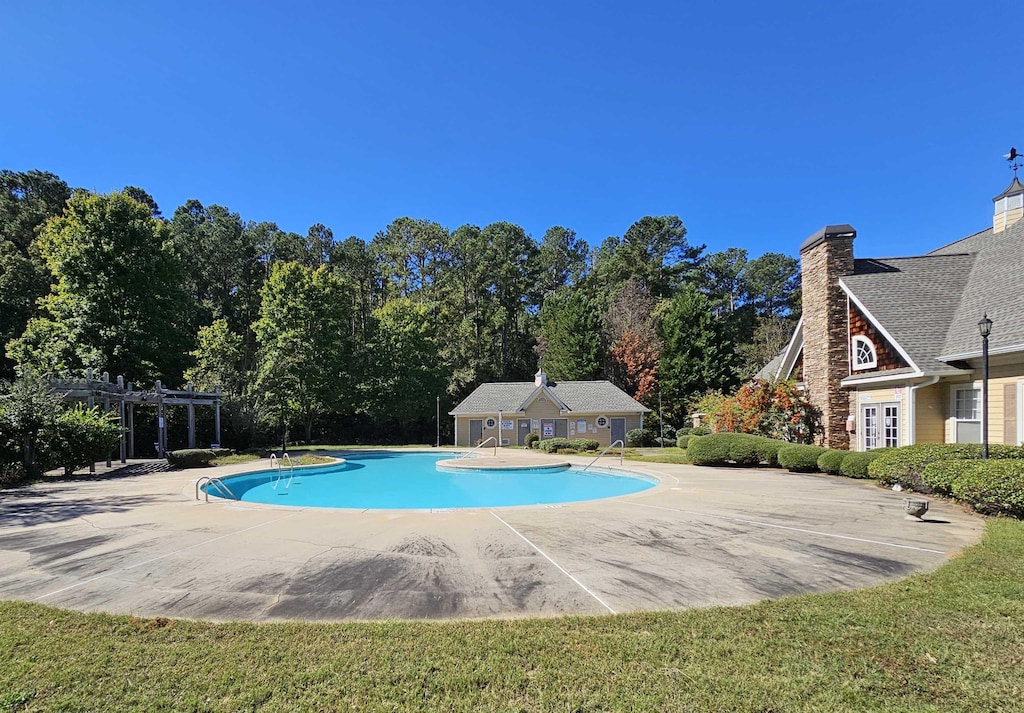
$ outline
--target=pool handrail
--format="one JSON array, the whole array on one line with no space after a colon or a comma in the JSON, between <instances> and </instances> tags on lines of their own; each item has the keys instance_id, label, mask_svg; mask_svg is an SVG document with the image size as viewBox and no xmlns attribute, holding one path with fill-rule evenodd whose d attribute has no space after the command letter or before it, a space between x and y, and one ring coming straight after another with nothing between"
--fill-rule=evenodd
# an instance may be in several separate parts
<instances>
[{"instance_id":1,"label":"pool handrail","mask_svg":"<svg viewBox=\"0 0 1024 713\"><path fill-rule=\"evenodd\" d=\"M199 500L199 490L201 485L205 482L208 487L203 491L205 496L205 501L209 503L209 490L211 486L217 486L228 494L232 499L240 500L221 479L217 477L204 476L196 481L195 490L195 499Z\"/></svg>"},{"instance_id":2,"label":"pool handrail","mask_svg":"<svg viewBox=\"0 0 1024 713\"><path fill-rule=\"evenodd\" d=\"M459 459L465 458L469 456L477 450L481 448L491 441L495 442L493 449L493 456L496 456L497 441L495 437L491 436L486 439L480 443L472 449L466 453L460 456Z\"/></svg>"},{"instance_id":3,"label":"pool handrail","mask_svg":"<svg viewBox=\"0 0 1024 713\"><path fill-rule=\"evenodd\" d=\"M620 453L620 466L623 465L624 453L625 446L622 439L618 439L605 448L603 451L586 466L581 470L585 471L588 469L609 451L617 445L621 446Z\"/></svg>"}]
</instances>

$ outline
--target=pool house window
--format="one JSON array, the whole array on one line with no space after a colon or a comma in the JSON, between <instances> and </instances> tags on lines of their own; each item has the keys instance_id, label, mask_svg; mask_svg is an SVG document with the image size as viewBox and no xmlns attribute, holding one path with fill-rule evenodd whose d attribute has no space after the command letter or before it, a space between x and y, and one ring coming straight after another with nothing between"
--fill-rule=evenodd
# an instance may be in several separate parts
<instances>
[{"instance_id":1,"label":"pool house window","mask_svg":"<svg viewBox=\"0 0 1024 713\"><path fill-rule=\"evenodd\" d=\"M982 420L980 390L972 386L955 388L953 395L953 411L955 443L981 443Z\"/></svg>"},{"instance_id":2,"label":"pool house window","mask_svg":"<svg viewBox=\"0 0 1024 713\"><path fill-rule=\"evenodd\" d=\"M852 370L861 370L877 367L877 359L875 347L869 339L861 335L853 336L852 343L852 350L853 354L852 365Z\"/></svg>"}]
</instances>

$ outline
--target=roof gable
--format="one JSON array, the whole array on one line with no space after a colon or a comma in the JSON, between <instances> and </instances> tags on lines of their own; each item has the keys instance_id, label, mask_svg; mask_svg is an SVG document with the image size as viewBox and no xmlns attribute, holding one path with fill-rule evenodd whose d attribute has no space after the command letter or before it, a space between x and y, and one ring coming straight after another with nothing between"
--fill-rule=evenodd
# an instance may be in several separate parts
<instances>
[{"instance_id":1,"label":"roof gable","mask_svg":"<svg viewBox=\"0 0 1024 713\"><path fill-rule=\"evenodd\" d=\"M549 382L546 387L539 387L533 382L495 382L482 384L448 413L451 415L489 414L501 411L511 413L521 411L544 390L565 412L590 413L646 413L651 411L608 381L570 381L566 382Z\"/></svg>"}]
</instances>

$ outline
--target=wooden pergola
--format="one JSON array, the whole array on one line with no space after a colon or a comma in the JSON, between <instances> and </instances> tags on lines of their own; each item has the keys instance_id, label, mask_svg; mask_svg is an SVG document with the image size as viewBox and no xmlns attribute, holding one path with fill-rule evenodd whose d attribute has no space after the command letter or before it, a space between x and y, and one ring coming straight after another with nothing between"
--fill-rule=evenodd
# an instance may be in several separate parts
<instances>
[{"instance_id":1,"label":"wooden pergola","mask_svg":"<svg viewBox=\"0 0 1024 713\"><path fill-rule=\"evenodd\" d=\"M109 412L116 406L122 428L119 453L121 463L135 457L134 428L134 409L136 405L155 405L157 410L157 454L162 458L166 451L167 431L166 408L173 406L186 406L188 416L188 448L196 448L195 419L195 408L199 406L212 406L214 410L214 447L219 446L221 433L220 405L221 395L219 388L212 392L197 392L189 385L183 390L164 389L159 379L152 390L136 390L131 382L125 383L123 376L118 376L116 382L111 382L108 373L104 372L100 379L94 379L91 368L84 379L70 379L50 378L50 386L67 399L86 402L89 407L102 405L104 411ZM106 466L111 466L111 459L107 458Z\"/></svg>"}]
</instances>

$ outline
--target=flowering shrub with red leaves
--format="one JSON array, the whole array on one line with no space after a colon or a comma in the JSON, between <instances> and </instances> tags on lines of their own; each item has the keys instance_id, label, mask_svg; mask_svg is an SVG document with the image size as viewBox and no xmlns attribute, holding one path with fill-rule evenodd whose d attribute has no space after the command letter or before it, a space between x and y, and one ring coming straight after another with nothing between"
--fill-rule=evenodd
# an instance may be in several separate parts
<instances>
[{"instance_id":1,"label":"flowering shrub with red leaves","mask_svg":"<svg viewBox=\"0 0 1024 713\"><path fill-rule=\"evenodd\" d=\"M794 381L767 381L758 379L747 383L731 397L723 400L710 419L716 431L749 433L797 443L812 443L820 428L820 411L808 402L803 393L797 389Z\"/></svg>"}]
</instances>

